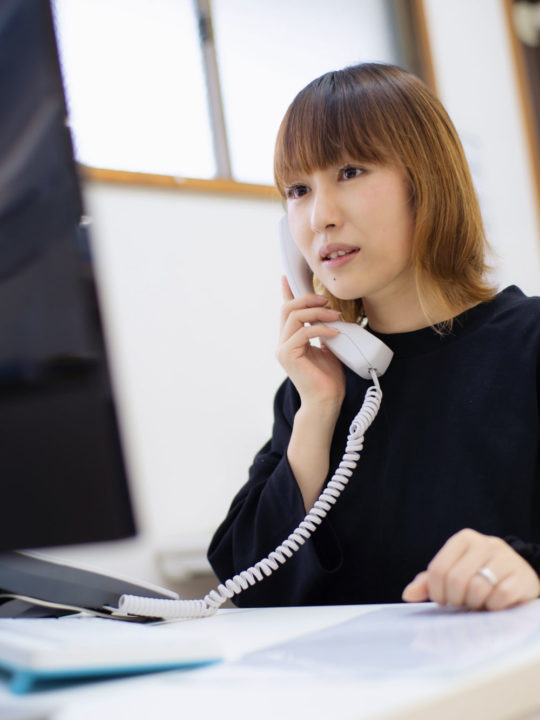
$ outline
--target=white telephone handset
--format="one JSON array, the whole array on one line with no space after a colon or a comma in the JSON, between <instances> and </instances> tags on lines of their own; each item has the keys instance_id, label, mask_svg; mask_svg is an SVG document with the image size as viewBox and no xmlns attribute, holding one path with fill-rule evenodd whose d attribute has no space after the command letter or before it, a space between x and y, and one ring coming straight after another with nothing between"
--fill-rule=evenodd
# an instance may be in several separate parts
<instances>
[{"instance_id":1,"label":"white telephone handset","mask_svg":"<svg viewBox=\"0 0 540 720\"><path fill-rule=\"evenodd\" d=\"M377 375L381 376L387 369L393 356L392 351L380 340L359 325L341 321L324 323L339 330L340 334L333 338L325 338L324 342L335 355L347 366L362 377L367 379L371 378L370 370L375 370ZM289 230L288 219L286 215L281 218L279 225L280 243L283 265L294 297L314 292L312 282L312 272L293 239Z\"/></svg>"}]
</instances>

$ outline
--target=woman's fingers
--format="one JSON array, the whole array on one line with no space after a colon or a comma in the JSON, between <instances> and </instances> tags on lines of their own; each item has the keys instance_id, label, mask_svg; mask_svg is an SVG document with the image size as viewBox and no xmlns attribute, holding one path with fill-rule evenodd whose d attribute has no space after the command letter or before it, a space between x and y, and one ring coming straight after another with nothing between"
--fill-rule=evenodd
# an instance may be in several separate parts
<instances>
[{"instance_id":1,"label":"woman's fingers","mask_svg":"<svg viewBox=\"0 0 540 720\"><path fill-rule=\"evenodd\" d=\"M429 564L426 570L419 574L403 591L403 600L410 602L417 602L429 599L442 605L463 606L473 609L500 609L538 597L540 593L540 580L532 567L502 539L482 534L467 528L457 533L449 539Z\"/></svg>"},{"instance_id":2,"label":"woman's fingers","mask_svg":"<svg viewBox=\"0 0 540 720\"><path fill-rule=\"evenodd\" d=\"M302 325L296 332L286 339L283 339L278 348L277 354L277 358L282 365L286 368L287 364L289 358L294 360L305 356L310 349L310 340L317 338L331 338L336 336L340 332L334 328L329 327L321 323L313 325Z\"/></svg>"},{"instance_id":3,"label":"woman's fingers","mask_svg":"<svg viewBox=\"0 0 540 720\"><path fill-rule=\"evenodd\" d=\"M426 571L421 571L406 587L403 592L402 599L406 602L423 602L430 599L429 595L428 574Z\"/></svg>"},{"instance_id":4,"label":"woman's fingers","mask_svg":"<svg viewBox=\"0 0 540 720\"><path fill-rule=\"evenodd\" d=\"M293 294L286 276L282 276L281 280L282 288L282 292L283 300L287 302L293 300L294 296Z\"/></svg>"},{"instance_id":5,"label":"woman's fingers","mask_svg":"<svg viewBox=\"0 0 540 720\"><path fill-rule=\"evenodd\" d=\"M447 575L450 570L464 555L468 547L469 543L465 533L459 533L449 539L431 561L427 568L428 575L429 595L430 599L442 605L447 604Z\"/></svg>"},{"instance_id":6,"label":"woman's fingers","mask_svg":"<svg viewBox=\"0 0 540 720\"><path fill-rule=\"evenodd\" d=\"M504 562L504 558L491 556L476 569L473 575L470 579L463 604L472 609L479 609L487 607L496 589L498 589L499 597L499 602L505 593L504 587L501 594L501 583L506 583L507 578L512 577L512 562Z\"/></svg>"},{"instance_id":7,"label":"woman's fingers","mask_svg":"<svg viewBox=\"0 0 540 720\"><path fill-rule=\"evenodd\" d=\"M447 604L457 606L461 606L464 602L469 583L479 568L485 564L489 557L488 538L473 530L466 529L456 534L449 539L433 559L428 566L430 597L441 605Z\"/></svg>"},{"instance_id":8,"label":"woman's fingers","mask_svg":"<svg viewBox=\"0 0 540 720\"><path fill-rule=\"evenodd\" d=\"M315 308L304 308L292 311L286 319L282 327L281 334L281 342L285 341L308 324L315 325L322 323L329 323L334 322L340 318L340 313L332 309L328 308L317 307Z\"/></svg>"},{"instance_id":9,"label":"woman's fingers","mask_svg":"<svg viewBox=\"0 0 540 720\"><path fill-rule=\"evenodd\" d=\"M334 322L340 319L340 313L328 307L328 298L314 293L308 293L293 299L288 281L282 278L282 289L284 301L281 313L280 335L275 355L299 393L303 403L335 403L339 398L343 398L345 387L345 377L341 363L324 345L312 344L312 340L318 338L329 339L338 335L339 331L325 324Z\"/></svg>"},{"instance_id":10,"label":"woman's fingers","mask_svg":"<svg viewBox=\"0 0 540 720\"><path fill-rule=\"evenodd\" d=\"M540 593L540 579L530 564L528 563L510 548L511 552L515 554L516 560L510 567L506 565L504 569L500 569L500 576L496 576L498 581L488 596L484 605L487 609L497 610L512 606L538 597ZM493 565L497 570L497 563Z\"/></svg>"},{"instance_id":11,"label":"woman's fingers","mask_svg":"<svg viewBox=\"0 0 540 720\"><path fill-rule=\"evenodd\" d=\"M283 277L283 294L285 302L282 308L281 327L278 355L281 363L286 357L287 351L292 349L296 351L303 346L307 351L307 345L311 339L318 337L330 338L338 334L336 330L329 328L322 324L334 322L340 318L340 313L328 306L328 299L323 296L315 294L307 294L297 298L293 298L287 280Z\"/></svg>"},{"instance_id":12,"label":"woman's fingers","mask_svg":"<svg viewBox=\"0 0 540 720\"><path fill-rule=\"evenodd\" d=\"M313 294L308 294L295 298L286 299L281 310L281 316L282 326L286 323L291 314L300 312L307 309L320 309L324 308L328 309L328 299L324 296ZM286 288L284 288L284 296L288 294Z\"/></svg>"}]
</instances>

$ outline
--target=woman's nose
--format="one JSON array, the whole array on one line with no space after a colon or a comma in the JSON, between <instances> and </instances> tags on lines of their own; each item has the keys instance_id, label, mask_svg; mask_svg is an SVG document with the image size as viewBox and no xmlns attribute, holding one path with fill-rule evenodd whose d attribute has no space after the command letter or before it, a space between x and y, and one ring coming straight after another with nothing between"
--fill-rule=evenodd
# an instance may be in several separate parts
<instances>
[{"instance_id":1,"label":"woman's nose","mask_svg":"<svg viewBox=\"0 0 540 720\"><path fill-rule=\"evenodd\" d=\"M332 192L326 191L322 192L313 192L313 202L311 212L311 230L316 233L321 233L332 227L338 226L341 221L341 214L335 197Z\"/></svg>"}]
</instances>

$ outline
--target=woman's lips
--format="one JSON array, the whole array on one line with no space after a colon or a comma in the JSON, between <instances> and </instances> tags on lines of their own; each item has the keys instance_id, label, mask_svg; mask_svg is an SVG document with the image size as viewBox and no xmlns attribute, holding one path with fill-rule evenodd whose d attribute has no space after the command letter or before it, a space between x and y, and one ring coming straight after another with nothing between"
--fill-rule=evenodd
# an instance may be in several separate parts
<instances>
[{"instance_id":1,"label":"woman's lips","mask_svg":"<svg viewBox=\"0 0 540 720\"><path fill-rule=\"evenodd\" d=\"M323 265L328 268L337 268L346 264L356 257L359 251L359 248L351 248L349 249L344 249L332 252L322 258Z\"/></svg>"}]
</instances>

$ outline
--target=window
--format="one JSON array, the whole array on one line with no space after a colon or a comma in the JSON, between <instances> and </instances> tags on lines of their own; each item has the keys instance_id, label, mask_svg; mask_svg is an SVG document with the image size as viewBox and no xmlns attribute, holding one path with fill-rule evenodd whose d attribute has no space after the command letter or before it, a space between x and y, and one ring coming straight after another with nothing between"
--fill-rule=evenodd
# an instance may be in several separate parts
<instances>
[{"instance_id":1,"label":"window","mask_svg":"<svg viewBox=\"0 0 540 720\"><path fill-rule=\"evenodd\" d=\"M210 13L209 0L54 0L60 51L77 157L82 164L97 167L186 177L207 178L230 176L241 182L272 184L272 149L281 117L298 90L310 80L330 69L362 61L400 62L393 3L386 0L296 0L295 4L280 0L213 0ZM222 138L217 129L216 114L224 118ZM211 63L218 72L213 83Z\"/></svg>"},{"instance_id":2,"label":"window","mask_svg":"<svg viewBox=\"0 0 540 720\"><path fill-rule=\"evenodd\" d=\"M281 118L297 92L311 80L329 70L364 61L398 62L397 52L393 42L391 20L386 3L378 0L297 0L293 4L287 0L258 1L234 0L214 0L212 7L216 48L220 74L233 177L252 182L271 183L273 146Z\"/></svg>"},{"instance_id":3,"label":"window","mask_svg":"<svg viewBox=\"0 0 540 720\"><path fill-rule=\"evenodd\" d=\"M55 16L62 66L76 154L81 163L97 167L176 175L211 177L216 174L195 14L190 0L55 0Z\"/></svg>"},{"instance_id":4,"label":"window","mask_svg":"<svg viewBox=\"0 0 540 720\"><path fill-rule=\"evenodd\" d=\"M540 209L540 0L505 0L505 6L518 77L518 81L522 104L536 187L537 203Z\"/></svg>"}]
</instances>

